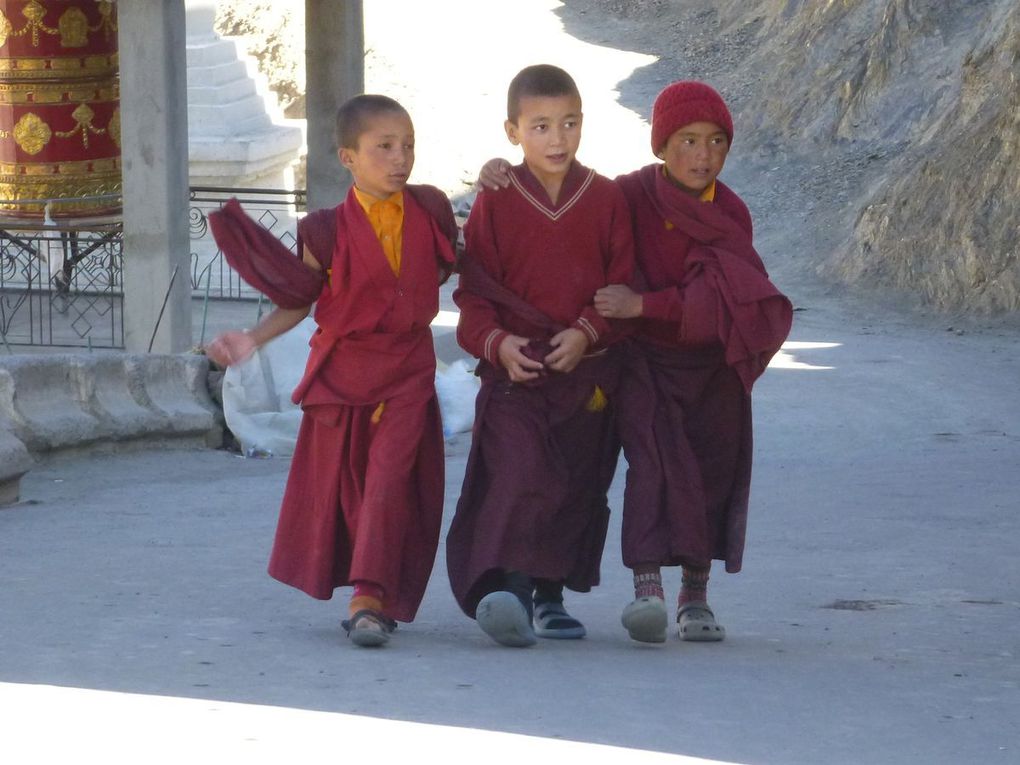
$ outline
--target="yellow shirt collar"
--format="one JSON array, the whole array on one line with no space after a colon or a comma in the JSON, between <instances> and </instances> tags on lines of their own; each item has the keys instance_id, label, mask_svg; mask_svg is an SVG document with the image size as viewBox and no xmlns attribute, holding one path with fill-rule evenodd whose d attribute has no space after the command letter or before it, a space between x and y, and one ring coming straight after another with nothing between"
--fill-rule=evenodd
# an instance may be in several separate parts
<instances>
[{"instance_id":1,"label":"yellow shirt collar","mask_svg":"<svg viewBox=\"0 0 1020 765\"><path fill-rule=\"evenodd\" d=\"M380 199L362 191L355 186L354 191L355 197L367 214L375 204L382 202L391 202L395 204L402 210L403 208L403 191L398 191L384 199Z\"/></svg>"}]
</instances>

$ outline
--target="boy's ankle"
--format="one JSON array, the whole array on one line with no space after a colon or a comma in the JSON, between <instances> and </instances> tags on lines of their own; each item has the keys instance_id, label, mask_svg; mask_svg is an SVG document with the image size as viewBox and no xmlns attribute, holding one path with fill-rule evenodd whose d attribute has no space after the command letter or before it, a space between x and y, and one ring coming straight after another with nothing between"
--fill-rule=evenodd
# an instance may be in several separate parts
<instances>
[{"instance_id":1,"label":"boy's ankle","mask_svg":"<svg viewBox=\"0 0 1020 765\"><path fill-rule=\"evenodd\" d=\"M368 610L382 613L382 603L380 599L371 596L363 595L354 595L349 602L348 611L349 616L353 616L360 611Z\"/></svg>"},{"instance_id":2,"label":"boy's ankle","mask_svg":"<svg viewBox=\"0 0 1020 765\"><path fill-rule=\"evenodd\" d=\"M678 607L691 602L707 602L707 589L710 572L710 567L693 567L683 566L682 585L678 600Z\"/></svg>"},{"instance_id":3,"label":"boy's ankle","mask_svg":"<svg viewBox=\"0 0 1020 765\"><path fill-rule=\"evenodd\" d=\"M527 612L529 620L532 618L534 609L533 599L534 591L534 580L529 576L521 572L517 572L511 571L506 573L504 580L504 589L515 595L520 601Z\"/></svg>"},{"instance_id":4,"label":"boy's ankle","mask_svg":"<svg viewBox=\"0 0 1020 765\"><path fill-rule=\"evenodd\" d=\"M538 578L533 581L535 585L533 598L536 605L544 603L562 603L564 586L562 582Z\"/></svg>"},{"instance_id":5,"label":"boy's ankle","mask_svg":"<svg viewBox=\"0 0 1020 765\"><path fill-rule=\"evenodd\" d=\"M664 592L660 568L656 565L638 565L633 567L633 583L635 594L635 601L643 598L654 597L664 600Z\"/></svg>"}]
</instances>

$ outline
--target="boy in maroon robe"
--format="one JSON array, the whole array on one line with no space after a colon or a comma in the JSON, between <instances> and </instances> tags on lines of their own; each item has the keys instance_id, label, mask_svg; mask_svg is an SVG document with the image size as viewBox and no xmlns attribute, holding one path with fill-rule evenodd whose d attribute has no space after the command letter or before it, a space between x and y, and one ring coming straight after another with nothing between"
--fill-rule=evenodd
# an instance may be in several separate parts
<instances>
[{"instance_id":1,"label":"boy in maroon robe","mask_svg":"<svg viewBox=\"0 0 1020 765\"><path fill-rule=\"evenodd\" d=\"M532 646L537 637L581 638L585 627L563 609L563 587L585 592L597 583L608 518L606 495L614 467L606 402L614 397L618 364L607 346L615 339L609 322L595 311L592 302L597 289L632 278L633 246L629 212L618 186L575 161L581 130L581 100L573 79L561 69L541 64L522 70L510 84L505 129L511 143L523 147L524 163L510 169L509 188L479 193L466 224L462 274L454 298L461 310L457 333L460 345L477 358L482 385L477 398L475 426L461 495L446 543L449 578L458 603L494 641L507 646Z\"/></svg>"},{"instance_id":2,"label":"boy in maroon robe","mask_svg":"<svg viewBox=\"0 0 1020 765\"><path fill-rule=\"evenodd\" d=\"M662 643L666 635L667 617L660 567L680 565L683 571L676 618L682 640L717 641L725 636L707 601L707 583L712 559L724 560L728 573L741 570L749 495L752 452L751 388L789 333L792 317L791 303L772 284L752 243L752 222L745 203L718 178L733 138L732 118L720 94L702 82L684 81L671 84L659 94L652 110L652 149L662 161L617 179L633 212L640 293L621 283L599 290L594 303L602 317L639 318L638 332L628 343L618 402L617 429L629 467L625 491L622 542L624 562L634 573L635 599L623 612L622 621L633 640Z\"/></svg>"},{"instance_id":3,"label":"boy in maroon robe","mask_svg":"<svg viewBox=\"0 0 1020 765\"><path fill-rule=\"evenodd\" d=\"M319 599L331 599L335 587L354 585L344 627L355 645L374 646L387 643L397 621L412 621L418 610L436 555L444 497L444 452L439 410L434 387L435 359L430 324L438 311L438 287L453 269L456 226L448 199L435 187L406 185L414 160L414 134L410 117L400 104L384 96L362 95L349 100L338 110L336 126L339 160L351 173L355 184L338 208L311 213L298 224L298 245L305 267L287 259L236 204L214 219L214 232L232 265L279 306L252 330L222 334L206 349L213 360L225 365L246 359L257 347L297 325L315 304L315 331L304 377L292 397L304 410L269 565L270 575Z\"/></svg>"}]
</instances>

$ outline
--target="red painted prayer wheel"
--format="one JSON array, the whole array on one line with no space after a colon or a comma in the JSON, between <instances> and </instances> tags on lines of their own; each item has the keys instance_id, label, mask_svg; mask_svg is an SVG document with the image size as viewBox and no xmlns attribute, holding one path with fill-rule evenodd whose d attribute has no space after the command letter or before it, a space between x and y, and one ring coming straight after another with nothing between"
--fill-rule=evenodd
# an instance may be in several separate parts
<instances>
[{"instance_id":1,"label":"red painted prayer wheel","mask_svg":"<svg viewBox=\"0 0 1020 765\"><path fill-rule=\"evenodd\" d=\"M121 192L117 17L115 3L107 0L0 0L0 217L42 218L45 204L26 200L87 197ZM52 216L80 218L111 214L119 211L119 200L84 200L52 205Z\"/></svg>"}]
</instances>

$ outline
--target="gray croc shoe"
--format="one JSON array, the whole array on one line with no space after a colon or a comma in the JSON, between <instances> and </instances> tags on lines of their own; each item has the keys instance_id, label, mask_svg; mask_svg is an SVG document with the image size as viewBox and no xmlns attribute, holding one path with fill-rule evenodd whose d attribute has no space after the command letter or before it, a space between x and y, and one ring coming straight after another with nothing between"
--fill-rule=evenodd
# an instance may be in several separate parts
<instances>
[{"instance_id":1,"label":"gray croc shoe","mask_svg":"<svg viewBox=\"0 0 1020 765\"><path fill-rule=\"evenodd\" d=\"M496 591L485 596L477 605L475 619L483 631L499 644L510 647L527 647L535 644L537 639L526 609L516 595L507 591Z\"/></svg>"},{"instance_id":2,"label":"gray croc shoe","mask_svg":"<svg viewBox=\"0 0 1020 765\"><path fill-rule=\"evenodd\" d=\"M647 596L636 599L626 606L621 617L622 624L626 628L631 639L641 642L650 643L664 643L666 638L668 619L667 610L663 599L652 596Z\"/></svg>"},{"instance_id":3,"label":"gray croc shoe","mask_svg":"<svg viewBox=\"0 0 1020 765\"><path fill-rule=\"evenodd\" d=\"M722 641L725 636L725 629L716 622L713 611L709 607L707 603L702 601L692 601L685 604L678 609L677 615L678 631L680 639L686 641L705 642Z\"/></svg>"}]
</instances>

